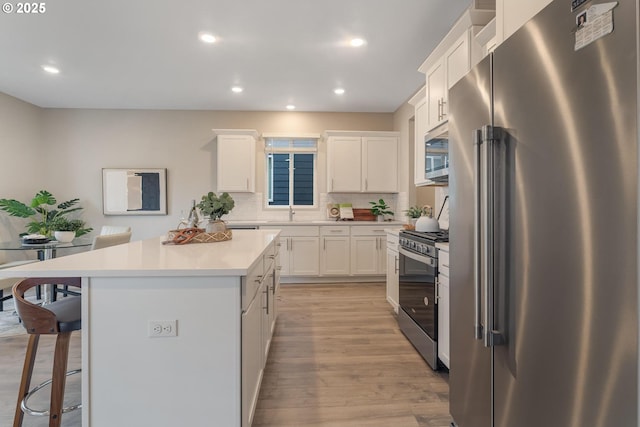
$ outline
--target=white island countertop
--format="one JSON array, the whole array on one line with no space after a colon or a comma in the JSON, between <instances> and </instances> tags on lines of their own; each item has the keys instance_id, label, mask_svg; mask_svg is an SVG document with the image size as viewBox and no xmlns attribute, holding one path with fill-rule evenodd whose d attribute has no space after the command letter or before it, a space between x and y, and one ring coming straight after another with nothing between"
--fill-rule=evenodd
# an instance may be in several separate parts
<instances>
[{"instance_id":1,"label":"white island countertop","mask_svg":"<svg viewBox=\"0 0 640 427\"><path fill-rule=\"evenodd\" d=\"M75 277L80 276L103 277L140 277L195 276L244 276L278 234L278 230L233 230L233 238L228 241L212 243L192 243L180 245L163 245L164 236L67 256L0 270L0 277Z\"/></svg>"}]
</instances>

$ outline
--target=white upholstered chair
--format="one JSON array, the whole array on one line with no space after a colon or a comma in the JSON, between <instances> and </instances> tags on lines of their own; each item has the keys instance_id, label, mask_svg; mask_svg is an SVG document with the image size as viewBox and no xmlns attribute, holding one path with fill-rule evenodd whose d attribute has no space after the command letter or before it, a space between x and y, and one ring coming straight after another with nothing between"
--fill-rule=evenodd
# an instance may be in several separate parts
<instances>
[{"instance_id":1,"label":"white upholstered chair","mask_svg":"<svg viewBox=\"0 0 640 427\"><path fill-rule=\"evenodd\" d=\"M126 243L130 242L131 236L131 232L129 231L127 232L95 236L92 245L91 250L95 250Z\"/></svg>"},{"instance_id":2,"label":"white upholstered chair","mask_svg":"<svg viewBox=\"0 0 640 427\"><path fill-rule=\"evenodd\" d=\"M131 232L131 227L129 226L116 226L106 225L101 227L100 235L105 235L118 234L122 233Z\"/></svg>"}]
</instances>

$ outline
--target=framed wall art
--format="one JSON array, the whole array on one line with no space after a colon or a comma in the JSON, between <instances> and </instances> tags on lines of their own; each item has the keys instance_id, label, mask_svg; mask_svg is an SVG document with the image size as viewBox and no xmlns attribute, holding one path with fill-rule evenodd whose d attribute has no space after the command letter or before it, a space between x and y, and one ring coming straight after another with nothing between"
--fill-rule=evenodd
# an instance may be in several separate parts
<instances>
[{"instance_id":1,"label":"framed wall art","mask_svg":"<svg viewBox=\"0 0 640 427\"><path fill-rule=\"evenodd\" d=\"M160 169L106 169L102 170L103 194L103 214L108 215L167 215L166 185L166 168Z\"/></svg>"}]
</instances>

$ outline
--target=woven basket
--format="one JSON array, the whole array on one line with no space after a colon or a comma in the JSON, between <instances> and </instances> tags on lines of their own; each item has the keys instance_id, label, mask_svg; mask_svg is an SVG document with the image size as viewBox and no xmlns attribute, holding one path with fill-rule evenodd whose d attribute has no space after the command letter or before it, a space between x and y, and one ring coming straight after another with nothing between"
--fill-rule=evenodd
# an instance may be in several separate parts
<instances>
[{"instance_id":1,"label":"woven basket","mask_svg":"<svg viewBox=\"0 0 640 427\"><path fill-rule=\"evenodd\" d=\"M178 240L184 231L184 229L180 230L170 230L167 235L167 240L165 243L181 244L190 243L210 243L226 241L232 239L232 230L228 229L222 232L207 233L202 229L198 229L198 233L196 231L191 239L184 241Z\"/></svg>"}]
</instances>

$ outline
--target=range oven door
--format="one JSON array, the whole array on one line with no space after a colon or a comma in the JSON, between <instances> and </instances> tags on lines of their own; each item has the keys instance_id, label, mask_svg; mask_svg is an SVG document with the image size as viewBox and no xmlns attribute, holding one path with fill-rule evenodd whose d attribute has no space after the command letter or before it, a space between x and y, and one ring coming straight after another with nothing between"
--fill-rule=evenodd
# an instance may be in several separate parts
<instances>
[{"instance_id":1,"label":"range oven door","mask_svg":"<svg viewBox=\"0 0 640 427\"><path fill-rule=\"evenodd\" d=\"M399 300L400 306L428 336L437 342L437 320L436 287L435 281L437 272L437 259L407 251L406 249L399 248Z\"/></svg>"}]
</instances>

